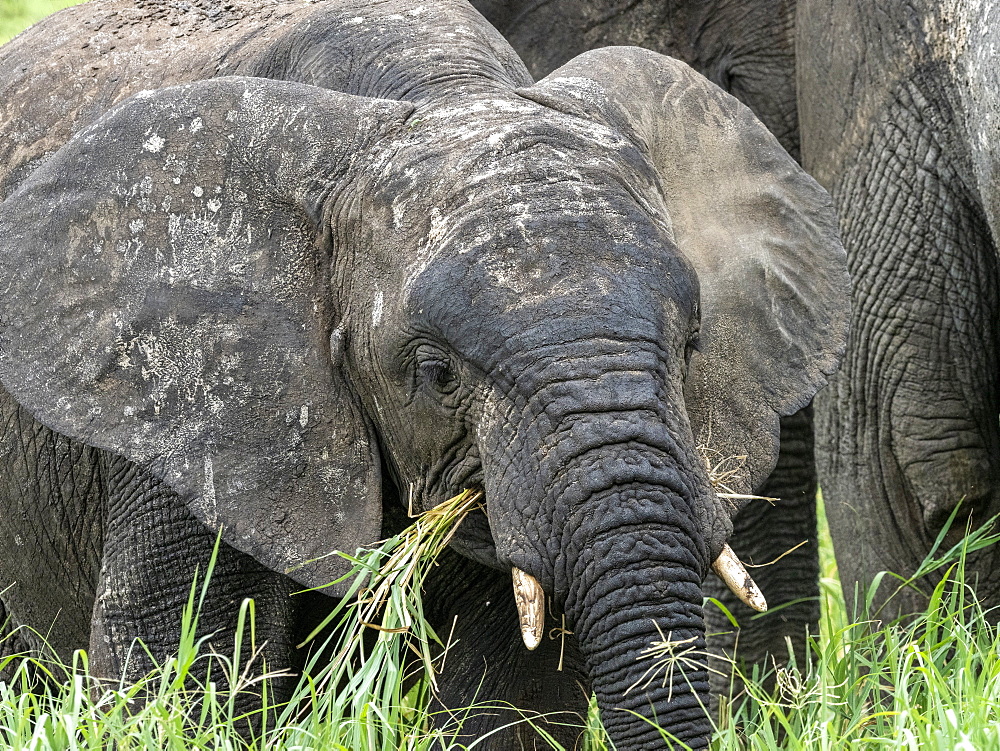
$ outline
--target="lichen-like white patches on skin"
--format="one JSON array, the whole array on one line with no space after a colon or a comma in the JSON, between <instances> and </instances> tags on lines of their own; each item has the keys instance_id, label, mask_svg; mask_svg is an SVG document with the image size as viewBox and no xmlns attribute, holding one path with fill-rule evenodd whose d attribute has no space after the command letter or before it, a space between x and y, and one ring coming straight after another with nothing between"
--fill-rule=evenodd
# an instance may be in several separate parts
<instances>
[{"instance_id":1,"label":"lichen-like white patches on skin","mask_svg":"<svg viewBox=\"0 0 1000 751\"><path fill-rule=\"evenodd\" d=\"M333 465L326 465L320 469L320 476L329 492L336 493L344 486L345 481L349 481L347 474L344 470Z\"/></svg>"},{"instance_id":2,"label":"lichen-like white patches on skin","mask_svg":"<svg viewBox=\"0 0 1000 751\"><path fill-rule=\"evenodd\" d=\"M203 286L207 269L221 278L229 278L235 281L240 280L246 272L247 259L243 249L251 243L249 224L244 227L242 210L236 209L224 227L212 212L195 215L170 214L168 218L168 235L170 254L161 268L159 273L172 284L185 279L193 286Z\"/></svg>"},{"instance_id":3,"label":"lichen-like white patches on skin","mask_svg":"<svg viewBox=\"0 0 1000 751\"><path fill-rule=\"evenodd\" d=\"M377 289L374 298L372 313L372 323L373 327L377 327L381 322L383 314L384 304L384 296L381 289Z\"/></svg>"},{"instance_id":4,"label":"lichen-like white patches on skin","mask_svg":"<svg viewBox=\"0 0 1000 751\"><path fill-rule=\"evenodd\" d=\"M219 211L221 207L221 202L216 199L211 199L206 203L206 208L214 213Z\"/></svg>"},{"instance_id":5,"label":"lichen-like white patches on skin","mask_svg":"<svg viewBox=\"0 0 1000 751\"><path fill-rule=\"evenodd\" d=\"M192 195L199 198L203 196L204 191L202 187L196 185L192 191Z\"/></svg>"},{"instance_id":6,"label":"lichen-like white patches on skin","mask_svg":"<svg viewBox=\"0 0 1000 751\"><path fill-rule=\"evenodd\" d=\"M153 134L143 143L142 148L146 151L156 153L160 152L165 144L165 140L157 134Z\"/></svg>"},{"instance_id":7,"label":"lichen-like white patches on skin","mask_svg":"<svg viewBox=\"0 0 1000 751\"><path fill-rule=\"evenodd\" d=\"M213 524L218 524L217 501L216 490L214 476L214 464L211 455L206 453L204 457L204 480L202 493L207 513L208 520Z\"/></svg>"},{"instance_id":8,"label":"lichen-like white patches on skin","mask_svg":"<svg viewBox=\"0 0 1000 751\"><path fill-rule=\"evenodd\" d=\"M173 318L165 318L146 331L136 334L121 330L116 335L114 345L119 365L124 368L139 368L139 378L147 385L146 404L154 414L160 414L165 404L185 403L192 405L191 414L202 414L201 418L188 420L188 428L193 431L200 430L202 420L220 414L225 407L224 401L213 390L224 387L229 393L245 399L249 386L235 382L230 375L242 368L240 355L231 354L220 357L204 346L202 332L208 330L224 341L233 341L240 336L238 324L206 316L200 324L188 325Z\"/></svg>"},{"instance_id":9,"label":"lichen-like white patches on skin","mask_svg":"<svg viewBox=\"0 0 1000 751\"><path fill-rule=\"evenodd\" d=\"M394 229L398 229L401 227L403 218L405 211L405 202L397 201L392 205L393 221Z\"/></svg>"},{"instance_id":10,"label":"lichen-like white patches on skin","mask_svg":"<svg viewBox=\"0 0 1000 751\"><path fill-rule=\"evenodd\" d=\"M433 245L439 243L443 238L448 227L448 221L443 215L439 208L436 207L431 209L430 216L431 223L428 235L428 243Z\"/></svg>"},{"instance_id":11,"label":"lichen-like white patches on skin","mask_svg":"<svg viewBox=\"0 0 1000 751\"><path fill-rule=\"evenodd\" d=\"M309 409L308 405L304 405L300 407L299 421L299 425L304 429L308 426L309 418Z\"/></svg>"},{"instance_id":12,"label":"lichen-like white patches on skin","mask_svg":"<svg viewBox=\"0 0 1000 751\"><path fill-rule=\"evenodd\" d=\"M204 127L202 117L197 117L192 120L190 127L190 133L197 133Z\"/></svg>"}]
</instances>

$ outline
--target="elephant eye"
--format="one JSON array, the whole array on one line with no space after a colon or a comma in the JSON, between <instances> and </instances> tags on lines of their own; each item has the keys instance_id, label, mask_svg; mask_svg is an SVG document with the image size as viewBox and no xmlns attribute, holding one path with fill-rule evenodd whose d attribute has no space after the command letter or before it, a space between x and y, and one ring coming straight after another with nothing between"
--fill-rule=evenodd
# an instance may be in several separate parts
<instances>
[{"instance_id":1,"label":"elephant eye","mask_svg":"<svg viewBox=\"0 0 1000 751\"><path fill-rule=\"evenodd\" d=\"M686 342L684 354L685 364L685 372L689 368L693 352L696 351L700 351L700 345L699 332L695 330Z\"/></svg>"},{"instance_id":2,"label":"elephant eye","mask_svg":"<svg viewBox=\"0 0 1000 751\"><path fill-rule=\"evenodd\" d=\"M443 394L449 394L457 389L459 382L447 360L439 357L434 357L421 360L418 366L419 379L422 384Z\"/></svg>"}]
</instances>

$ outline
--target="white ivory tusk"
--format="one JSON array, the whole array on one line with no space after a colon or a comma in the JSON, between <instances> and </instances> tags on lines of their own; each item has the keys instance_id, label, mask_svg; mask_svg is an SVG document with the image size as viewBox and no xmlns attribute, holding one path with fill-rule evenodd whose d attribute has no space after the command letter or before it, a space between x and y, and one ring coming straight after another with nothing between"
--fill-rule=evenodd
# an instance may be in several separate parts
<instances>
[{"instance_id":1,"label":"white ivory tusk","mask_svg":"<svg viewBox=\"0 0 1000 751\"><path fill-rule=\"evenodd\" d=\"M515 567L512 571L514 595L519 615L522 638L528 650L535 650L539 645L542 639L544 624L545 596L540 584L534 577Z\"/></svg>"},{"instance_id":2,"label":"white ivory tusk","mask_svg":"<svg viewBox=\"0 0 1000 751\"><path fill-rule=\"evenodd\" d=\"M727 543L723 548L719 556L712 565L712 569L736 596L749 607L759 612L765 612L767 608L767 603L762 593L732 549Z\"/></svg>"}]
</instances>

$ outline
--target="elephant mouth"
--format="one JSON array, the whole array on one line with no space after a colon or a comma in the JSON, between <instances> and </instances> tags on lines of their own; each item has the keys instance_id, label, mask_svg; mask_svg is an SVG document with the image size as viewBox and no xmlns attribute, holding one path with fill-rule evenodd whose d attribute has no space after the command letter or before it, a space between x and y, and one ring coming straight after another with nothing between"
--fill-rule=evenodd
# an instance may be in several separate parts
<instances>
[{"instance_id":1,"label":"elephant mouth","mask_svg":"<svg viewBox=\"0 0 1000 751\"><path fill-rule=\"evenodd\" d=\"M523 642L528 650L535 650L542 641L545 607L545 593L537 579L515 566L512 573L514 596L519 616L520 628ZM767 604L762 593L730 546L726 544L712 566L713 571L744 604L758 612L766 612Z\"/></svg>"},{"instance_id":2,"label":"elephant mouth","mask_svg":"<svg viewBox=\"0 0 1000 751\"><path fill-rule=\"evenodd\" d=\"M512 584L519 617L522 639L527 649L534 650L541 642L545 608L545 594L541 585L535 577L517 567L511 567ZM485 510L481 508L470 512L461 525L450 543L452 547L465 556L492 568L503 570L509 567L498 559L496 546ZM726 543L711 566L712 570L743 603L757 612L765 612L768 608L765 596L730 546Z\"/></svg>"},{"instance_id":3,"label":"elephant mouth","mask_svg":"<svg viewBox=\"0 0 1000 751\"><path fill-rule=\"evenodd\" d=\"M464 556L476 562L488 567L499 570L506 570L510 568L499 560L496 544L490 526L489 520L484 507L489 501L484 495L482 507L471 510L456 530L449 545L455 550ZM469 485L471 490L477 487Z\"/></svg>"},{"instance_id":4,"label":"elephant mouth","mask_svg":"<svg viewBox=\"0 0 1000 751\"><path fill-rule=\"evenodd\" d=\"M544 628L546 595L541 585L534 576L515 566L510 568L515 601L517 607L522 640L528 650L535 650L541 642ZM486 510L487 499L484 494L482 507L472 510L465 519L452 539L451 546L466 557L493 568L503 570L510 566L500 561ZM768 608L765 597L731 547L726 543L710 568L745 605L758 612L765 612ZM464 470L453 474L450 480L452 485L457 479L463 488L482 489L482 465L477 461L464 463Z\"/></svg>"}]
</instances>

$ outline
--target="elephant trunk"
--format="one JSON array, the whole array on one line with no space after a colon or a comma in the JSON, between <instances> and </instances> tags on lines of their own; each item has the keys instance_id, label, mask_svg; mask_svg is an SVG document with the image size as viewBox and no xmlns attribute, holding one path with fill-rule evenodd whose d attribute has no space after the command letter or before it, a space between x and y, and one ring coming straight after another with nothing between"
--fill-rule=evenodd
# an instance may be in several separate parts
<instances>
[{"instance_id":1,"label":"elephant trunk","mask_svg":"<svg viewBox=\"0 0 1000 751\"><path fill-rule=\"evenodd\" d=\"M488 514L499 561L515 570L514 580L523 579L518 569L538 581L518 594L522 633L528 647L540 637L531 628L530 604L542 590L552 598L551 611L566 613L566 625L577 637L608 733L619 749L663 748L662 734L652 723L694 748L707 745L710 734L708 677L705 656L701 583L732 529L729 518L712 491L703 461L696 451L677 382L665 372L660 353L636 345L584 358L566 353L534 366L516 368L527 399L497 399L480 426Z\"/></svg>"},{"instance_id":2,"label":"elephant trunk","mask_svg":"<svg viewBox=\"0 0 1000 751\"><path fill-rule=\"evenodd\" d=\"M582 535L586 541L569 575L569 587L564 606L568 624L579 640L606 730L617 748L663 748L664 742L660 728L695 749L706 745L712 731L707 713L709 689L705 650L705 629L702 609L701 564L688 535L660 524L639 524L630 529L600 529L596 523Z\"/></svg>"}]
</instances>

